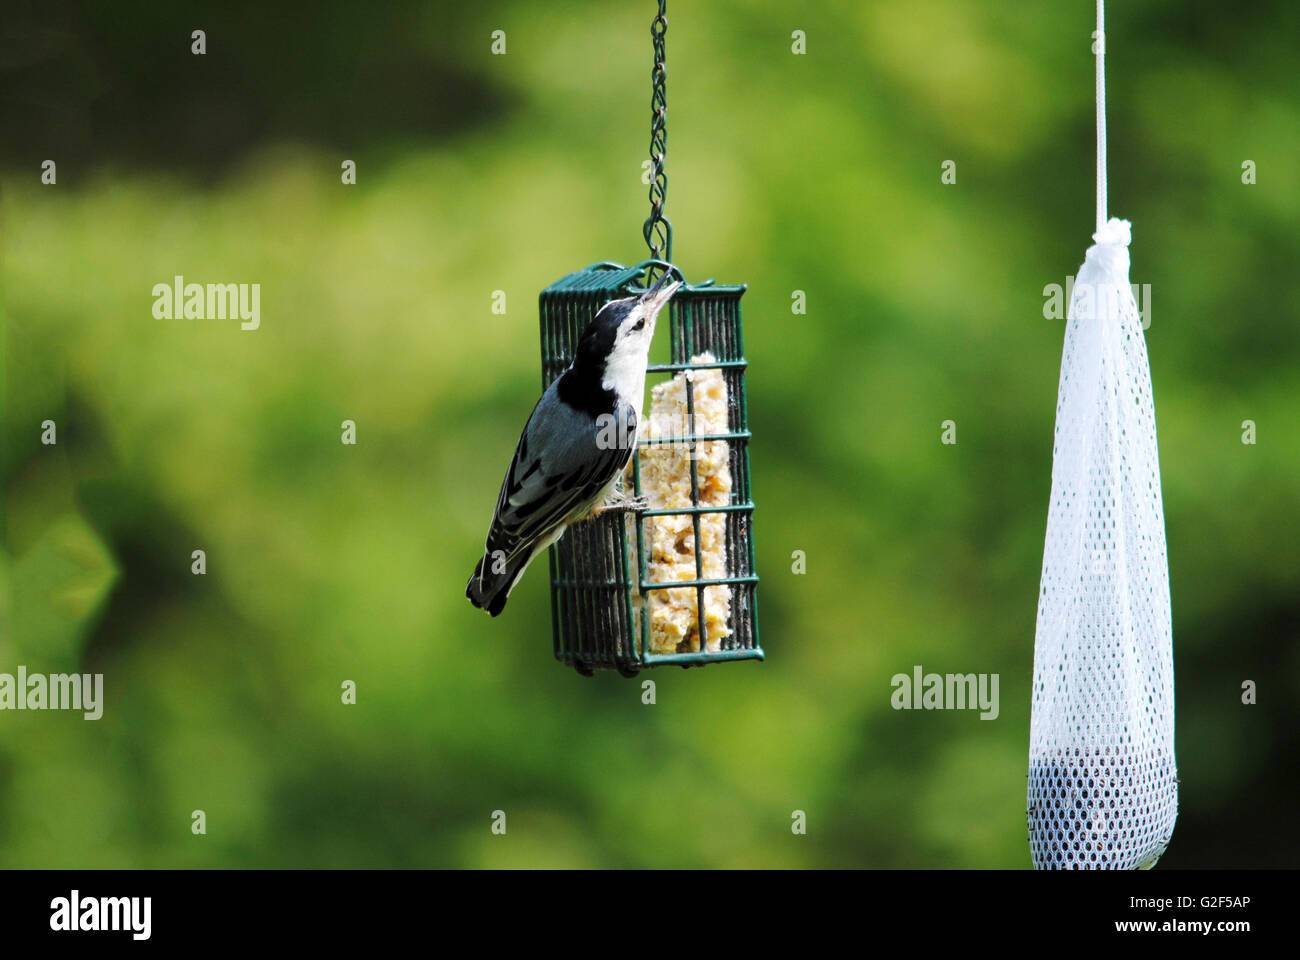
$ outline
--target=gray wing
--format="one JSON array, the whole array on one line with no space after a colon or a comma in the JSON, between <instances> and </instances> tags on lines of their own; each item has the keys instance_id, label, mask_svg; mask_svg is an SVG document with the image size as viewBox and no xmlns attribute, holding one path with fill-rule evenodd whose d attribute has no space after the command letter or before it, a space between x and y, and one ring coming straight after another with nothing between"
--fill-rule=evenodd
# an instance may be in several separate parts
<instances>
[{"instance_id":1,"label":"gray wing","mask_svg":"<svg viewBox=\"0 0 1300 960\"><path fill-rule=\"evenodd\" d=\"M590 417L560 402L553 383L535 408L523 432L502 485L486 544L487 553L502 551L508 561L533 547L560 527L586 513L609 484L625 468L635 445L637 412L624 402L615 425L618 438L632 437L632 443L599 443L596 425Z\"/></svg>"}]
</instances>

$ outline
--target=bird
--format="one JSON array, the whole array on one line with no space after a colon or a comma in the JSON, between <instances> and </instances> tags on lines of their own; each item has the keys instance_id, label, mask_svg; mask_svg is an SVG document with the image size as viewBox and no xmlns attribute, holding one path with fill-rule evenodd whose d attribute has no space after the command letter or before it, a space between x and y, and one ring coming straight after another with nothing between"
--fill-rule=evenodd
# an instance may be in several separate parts
<instances>
[{"instance_id":1,"label":"bird","mask_svg":"<svg viewBox=\"0 0 1300 960\"><path fill-rule=\"evenodd\" d=\"M632 455L642 414L648 355L658 314L681 285L681 281L666 282L671 272L667 270L642 294L606 302L582 332L571 364L543 393L525 425L501 487L482 556L465 588L470 603L496 617L502 612L509 595L533 559L562 537L568 526L602 509L634 509L637 501L613 496L617 482Z\"/></svg>"}]
</instances>

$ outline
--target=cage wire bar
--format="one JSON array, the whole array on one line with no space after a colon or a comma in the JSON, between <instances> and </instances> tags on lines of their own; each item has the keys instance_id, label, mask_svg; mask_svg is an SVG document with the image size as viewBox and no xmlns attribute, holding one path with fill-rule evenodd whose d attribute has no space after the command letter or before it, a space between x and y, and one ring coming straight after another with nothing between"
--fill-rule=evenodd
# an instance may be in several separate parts
<instances>
[{"instance_id":1,"label":"cage wire bar","mask_svg":"<svg viewBox=\"0 0 1300 960\"><path fill-rule=\"evenodd\" d=\"M678 268L660 260L648 260L630 268L606 260L563 277L544 290L539 297L543 389L569 367L581 332L607 301L643 292L650 270L669 270L684 282L667 306L671 362L647 365L647 376L713 369L721 371L727 393L727 429L725 433L696 434L692 377L686 376L687 436L640 438L632 459L633 496L642 497L641 450L650 443L687 443L692 493L690 508L606 512L577 523L549 551L555 657L588 677L597 669L614 669L628 677L647 667L674 664L686 667L714 662L765 658L759 640L748 448L749 433L744 381L747 363L744 357L740 300L746 285L688 284ZM671 515L691 517L696 576L689 580L658 582L650 580L646 518ZM697 649L653 650L650 638L652 612L664 590L695 589ZM727 504L702 504L696 452L699 442L726 441L732 488ZM724 514L726 577L705 578L701 534L702 515ZM727 635L711 641L706 616L705 591L711 587L731 590ZM715 362L691 362L708 351Z\"/></svg>"}]
</instances>

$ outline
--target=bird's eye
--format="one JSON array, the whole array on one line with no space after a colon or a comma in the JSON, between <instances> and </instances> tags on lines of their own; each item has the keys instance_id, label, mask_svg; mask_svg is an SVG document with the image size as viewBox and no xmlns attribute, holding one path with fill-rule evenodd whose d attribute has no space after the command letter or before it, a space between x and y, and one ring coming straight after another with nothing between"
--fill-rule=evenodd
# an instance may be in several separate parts
<instances>
[{"instance_id":1,"label":"bird's eye","mask_svg":"<svg viewBox=\"0 0 1300 960\"><path fill-rule=\"evenodd\" d=\"M631 329L634 331L639 331L643 329L645 324L645 319L641 318L635 323Z\"/></svg>"}]
</instances>

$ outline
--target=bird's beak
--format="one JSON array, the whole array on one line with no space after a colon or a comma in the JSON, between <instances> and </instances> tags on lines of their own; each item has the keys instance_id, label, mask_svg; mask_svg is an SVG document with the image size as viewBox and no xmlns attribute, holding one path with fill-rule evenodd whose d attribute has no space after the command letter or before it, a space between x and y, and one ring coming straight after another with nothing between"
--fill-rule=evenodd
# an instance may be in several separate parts
<instances>
[{"instance_id":1,"label":"bird's beak","mask_svg":"<svg viewBox=\"0 0 1300 960\"><path fill-rule=\"evenodd\" d=\"M649 305L651 315L655 314L666 304L676 291L682 285L681 281L676 281L666 285L665 284L671 272L666 270L654 284L641 295L640 302Z\"/></svg>"}]
</instances>

